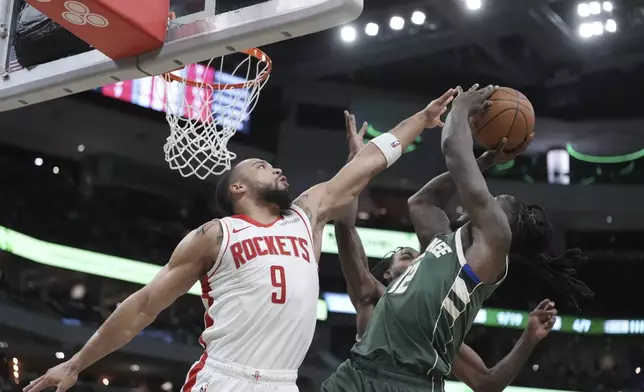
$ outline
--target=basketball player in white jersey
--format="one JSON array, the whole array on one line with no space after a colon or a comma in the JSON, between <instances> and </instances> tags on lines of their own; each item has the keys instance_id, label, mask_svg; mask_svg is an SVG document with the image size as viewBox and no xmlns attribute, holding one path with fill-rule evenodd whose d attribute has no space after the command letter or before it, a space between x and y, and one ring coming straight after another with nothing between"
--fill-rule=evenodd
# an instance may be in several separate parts
<instances>
[{"instance_id":1,"label":"basketball player in white jersey","mask_svg":"<svg viewBox=\"0 0 644 392\"><path fill-rule=\"evenodd\" d=\"M441 126L440 116L454 97L455 90L451 89L420 112L401 123L391 131L372 140L330 180L312 187L291 203L288 194L288 182L281 170L260 159L249 159L241 162L221 179L217 194L218 203L232 216L209 222L188 234L178 245L167 264L150 283L126 299L105 322L78 353L69 360L51 369L26 387L24 392L37 392L52 386L62 392L74 385L80 372L95 362L126 344L153 322L157 315L197 282L201 282L206 309L204 332L200 339L205 351L189 372L182 392L295 392L297 373L313 338L319 289L317 271L323 226L357 196L371 179L398 159L406 147L426 128ZM346 113L347 122L352 118Z\"/></svg>"}]
</instances>

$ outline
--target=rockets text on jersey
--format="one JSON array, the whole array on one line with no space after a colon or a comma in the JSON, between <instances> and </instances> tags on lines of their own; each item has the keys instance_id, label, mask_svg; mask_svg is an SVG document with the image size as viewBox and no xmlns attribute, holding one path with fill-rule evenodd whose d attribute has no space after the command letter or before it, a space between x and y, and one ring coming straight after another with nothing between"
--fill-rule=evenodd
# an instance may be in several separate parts
<instances>
[{"instance_id":1,"label":"rockets text on jersey","mask_svg":"<svg viewBox=\"0 0 644 392\"><path fill-rule=\"evenodd\" d=\"M221 219L224 236L218 259L202 282L204 304L207 308L205 318L206 327L201 340L206 349L206 353L235 363L260 369L297 369L303 360L312 340L315 328L319 293L318 266L315 258L310 221L299 207L293 205L281 218L269 225L264 225L244 216L234 216Z\"/></svg>"}]
</instances>

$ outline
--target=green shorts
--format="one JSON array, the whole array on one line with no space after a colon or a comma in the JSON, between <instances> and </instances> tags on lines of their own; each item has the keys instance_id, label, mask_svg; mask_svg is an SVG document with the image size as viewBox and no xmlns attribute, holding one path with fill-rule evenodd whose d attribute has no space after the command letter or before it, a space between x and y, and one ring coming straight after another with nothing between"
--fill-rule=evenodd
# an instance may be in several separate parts
<instances>
[{"instance_id":1,"label":"green shorts","mask_svg":"<svg viewBox=\"0 0 644 392\"><path fill-rule=\"evenodd\" d=\"M365 359L355 357L346 361L340 365L334 374L322 384L321 392L444 392L444 381L442 378L422 377L418 377L384 369L379 365Z\"/></svg>"}]
</instances>

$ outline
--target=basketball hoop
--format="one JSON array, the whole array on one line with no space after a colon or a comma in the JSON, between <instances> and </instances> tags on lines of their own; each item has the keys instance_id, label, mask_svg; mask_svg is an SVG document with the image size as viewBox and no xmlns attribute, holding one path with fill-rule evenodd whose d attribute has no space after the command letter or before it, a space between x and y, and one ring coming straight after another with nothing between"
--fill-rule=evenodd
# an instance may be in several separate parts
<instances>
[{"instance_id":1,"label":"basketball hoop","mask_svg":"<svg viewBox=\"0 0 644 392\"><path fill-rule=\"evenodd\" d=\"M163 74L157 81L155 88L165 103L166 120L170 126L170 133L164 146L165 159L171 169L176 170L184 177L195 176L203 180L210 175L219 175L230 169L236 155L227 149L228 141L243 125L256 106L261 90L269 79L272 68L272 61L264 52L256 48L240 51L237 55L243 57L236 66L225 68L224 55L220 58L219 67L211 66L216 59L212 59L206 64L192 64L178 70Z\"/></svg>"}]
</instances>

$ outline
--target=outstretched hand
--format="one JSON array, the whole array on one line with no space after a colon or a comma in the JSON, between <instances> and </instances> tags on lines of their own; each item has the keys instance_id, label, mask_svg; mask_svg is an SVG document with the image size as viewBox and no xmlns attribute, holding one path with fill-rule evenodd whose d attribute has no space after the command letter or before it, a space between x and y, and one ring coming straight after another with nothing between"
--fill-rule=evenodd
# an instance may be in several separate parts
<instances>
[{"instance_id":1,"label":"outstretched hand","mask_svg":"<svg viewBox=\"0 0 644 392\"><path fill-rule=\"evenodd\" d=\"M557 310L555 307L555 303L546 298L529 314L528 325L527 323L526 331L529 337L533 338L539 341L546 337L552 329L556 321Z\"/></svg>"},{"instance_id":2,"label":"outstretched hand","mask_svg":"<svg viewBox=\"0 0 644 392\"><path fill-rule=\"evenodd\" d=\"M507 143L507 138L503 137L494 150L489 150L482 154L480 158L493 165L504 163L509 161L513 159L524 152L534 137L534 133L531 133L522 144L518 147L510 151L506 151L505 147Z\"/></svg>"},{"instance_id":3,"label":"outstretched hand","mask_svg":"<svg viewBox=\"0 0 644 392\"><path fill-rule=\"evenodd\" d=\"M457 96L454 100L454 106L460 106L467 110L468 114L471 116L478 113L485 108L492 104L488 101L494 92L498 90L498 86L489 85L483 88L479 89L479 84L474 84L468 91L464 91L460 85L456 89Z\"/></svg>"},{"instance_id":4,"label":"outstretched hand","mask_svg":"<svg viewBox=\"0 0 644 392\"><path fill-rule=\"evenodd\" d=\"M427 116L426 128L444 127L444 124L440 117L444 114L447 109L447 107L454 99L456 93L456 89L449 89L440 97L434 100L426 107L425 112Z\"/></svg>"},{"instance_id":5,"label":"outstretched hand","mask_svg":"<svg viewBox=\"0 0 644 392\"><path fill-rule=\"evenodd\" d=\"M348 140L350 156L355 156L360 150L364 145L363 139L369 124L365 121L359 131L357 129L355 115L351 114L347 111L344 111L346 132L347 140Z\"/></svg>"},{"instance_id":6,"label":"outstretched hand","mask_svg":"<svg viewBox=\"0 0 644 392\"><path fill-rule=\"evenodd\" d=\"M48 370L46 374L34 380L27 386L23 390L23 392L39 392L50 387L55 387L57 392L63 392L69 389L77 382L78 374L69 361L67 361L56 366Z\"/></svg>"}]
</instances>

